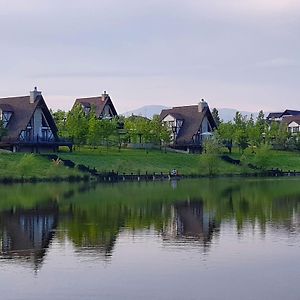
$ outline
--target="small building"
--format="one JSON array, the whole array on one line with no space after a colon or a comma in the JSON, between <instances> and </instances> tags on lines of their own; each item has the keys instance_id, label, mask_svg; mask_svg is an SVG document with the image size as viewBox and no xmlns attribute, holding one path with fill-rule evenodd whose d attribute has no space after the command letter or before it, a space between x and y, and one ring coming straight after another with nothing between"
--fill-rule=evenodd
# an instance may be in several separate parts
<instances>
[{"instance_id":1,"label":"small building","mask_svg":"<svg viewBox=\"0 0 300 300\"><path fill-rule=\"evenodd\" d=\"M300 133L300 115L295 115L297 116L290 116L283 119L282 122L287 125L288 132L294 135L295 135Z\"/></svg>"},{"instance_id":2,"label":"small building","mask_svg":"<svg viewBox=\"0 0 300 300\"><path fill-rule=\"evenodd\" d=\"M266 120L270 122L275 121L280 122L284 120L285 118L290 117L300 116L300 111L296 110L294 110L286 109L285 111L281 112L272 112L267 116Z\"/></svg>"},{"instance_id":3,"label":"small building","mask_svg":"<svg viewBox=\"0 0 300 300\"><path fill-rule=\"evenodd\" d=\"M170 128L171 134L171 142L170 146L177 149L193 151L201 151L203 142L207 137L211 136L213 131L217 128L217 126L209 108L208 104L202 99L198 105L175 107L167 109L161 111L160 118L163 123Z\"/></svg>"},{"instance_id":4,"label":"small building","mask_svg":"<svg viewBox=\"0 0 300 300\"><path fill-rule=\"evenodd\" d=\"M117 117L117 112L109 95L104 90L104 92L101 96L84 98L80 98L76 99L73 107L74 107L79 104L81 105L86 115L88 115L93 108L98 119L111 119L115 117Z\"/></svg>"},{"instance_id":5,"label":"small building","mask_svg":"<svg viewBox=\"0 0 300 300\"><path fill-rule=\"evenodd\" d=\"M6 131L5 135L0 142L0 148L10 150L14 152L48 152L57 151L59 146L66 146L72 149L72 143L60 140L57 133L58 131L52 116L45 102L41 92L35 88L28 96L24 96L4 98L0 98L0 118Z\"/></svg>"}]
</instances>

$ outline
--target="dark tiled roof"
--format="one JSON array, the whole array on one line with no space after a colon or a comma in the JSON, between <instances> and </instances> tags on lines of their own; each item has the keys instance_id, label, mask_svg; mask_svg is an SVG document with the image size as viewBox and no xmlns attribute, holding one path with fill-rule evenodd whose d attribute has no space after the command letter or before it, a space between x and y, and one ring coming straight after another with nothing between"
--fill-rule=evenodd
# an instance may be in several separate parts
<instances>
[{"instance_id":1,"label":"dark tiled roof","mask_svg":"<svg viewBox=\"0 0 300 300\"><path fill-rule=\"evenodd\" d=\"M296 110L293 110L287 109L283 112L279 112L269 113L269 115L267 117L268 120L277 118L281 118L285 116L285 115L289 115L294 116L300 115L300 111Z\"/></svg>"},{"instance_id":2,"label":"dark tiled roof","mask_svg":"<svg viewBox=\"0 0 300 300\"><path fill-rule=\"evenodd\" d=\"M101 117L100 116L102 113L106 104L109 104L111 108L114 115L116 116L117 114L116 110L109 96L110 95L104 95L96 97L80 98L76 99L74 106L79 103L84 106L87 107L94 107L96 111L95 112L97 117Z\"/></svg>"},{"instance_id":3,"label":"dark tiled roof","mask_svg":"<svg viewBox=\"0 0 300 300\"><path fill-rule=\"evenodd\" d=\"M25 130L27 126L37 107L41 107L55 137L57 137L57 128L51 115L48 109L42 96L37 96L35 103L30 103L30 96L21 96L19 97L0 98L0 106L6 107L10 107L13 113L7 127L8 132L5 138L12 140L17 140L22 130Z\"/></svg>"},{"instance_id":4,"label":"dark tiled roof","mask_svg":"<svg viewBox=\"0 0 300 300\"><path fill-rule=\"evenodd\" d=\"M295 116L284 117L282 121L282 122L288 125L293 122L295 122L300 125L300 115L297 115Z\"/></svg>"},{"instance_id":5,"label":"dark tiled roof","mask_svg":"<svg viewBox=\"0 0 300 300\"><path fill-rule=\"evenodd\" d=\"M176 139L176 143L187 143L191 142L193 137L198 131L200 127L205 116L208 118L209 122L213 128L217 128L214 120L208 107L201 112L198 111L198 105L194 105L192 106L173 107L172 109L166 109L161 111L160 118L162 120L168 115L176 116L180 116L180 119L183 120L183 124L180 130Z\"/></svg>"},{"instance_id":6,"label":"dark tiled roof","mask_svg":"<svg viewBox=\"0 0 300 300\"><path fill-rule=\"evenodd\" d=\"M292 110L289 109L285 110L282 114L282 116L286 115L290 115L295 116L300 115L300 111L296 110Z\"/></svg>"},{"instance_id":7,"label":"dark tiled roof","mask_svg":"<svg viewBox=\"0 0 300 300\"><path fill-rule=\"evenodd\" d=\"M3 103L0 102L0 110L2 110L4 112L13 112L13 109L11 105Z\"/></svg>"},{"instance_id":8,"label":"dark tiled roof","mask_svg":"<svg viewBox=\"0 0 300 300\"><path fill-rule=\"evenodd\" d=\"M269 116L268 114L267 119L271 119L280 118L281 117L283 113L281 112L277 112L273 113L269 113Z\"/></svg>"}]
</instances>

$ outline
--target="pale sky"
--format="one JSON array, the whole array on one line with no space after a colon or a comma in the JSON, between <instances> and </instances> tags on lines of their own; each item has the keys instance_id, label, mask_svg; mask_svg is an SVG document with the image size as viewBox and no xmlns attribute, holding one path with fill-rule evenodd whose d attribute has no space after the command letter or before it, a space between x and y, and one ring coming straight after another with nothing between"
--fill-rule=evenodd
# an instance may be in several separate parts
<instances>
[{"instance_id":1,"label":"pale sky","mask_svg":"<svg viewBox=\"0 0 300 300\"><path fill-rule=\"evenodd\" d=\"M228 107L243 110L257 111L261 109L272 111L288 108L300 110L300 0L288 0L113 0L0 0L0 63L2 70L0 74L0 97L25 95L36 86L42 91L48 106L54 109L70 109L76 97L100 96L105 89L110 94L118 112L122 112L146 105L155 104L170 106L195 104L202 98L206 99L211 107Z\"/></svg>"}]
</instances>

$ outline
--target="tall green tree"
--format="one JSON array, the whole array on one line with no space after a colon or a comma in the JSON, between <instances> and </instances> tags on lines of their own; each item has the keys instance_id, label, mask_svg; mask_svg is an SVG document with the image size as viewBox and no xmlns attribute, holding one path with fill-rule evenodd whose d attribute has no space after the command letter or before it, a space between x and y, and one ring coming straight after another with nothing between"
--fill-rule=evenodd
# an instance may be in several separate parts
<instances>
[{"instance_id":1,"label":"tall green tree","mask_svg":"<svg viewBox=\"0 0 300 300\"><path fill-rule=\"evenodd\" d=\"M66 127L69 137L71 137L72 138L75 145L82 145L86 143L88 132L88 119L85 114L81 105L77 105L67 114Z\"/></svg>"},{"instance_id":2,"label":"tall green tree","mask_svg":"<svg viewBox=\"0 0 300 300\"><path fill-rule=\"evenodd\" d=\"M234 124L231 122L227 122L225 123L221 122L217 130L217 135L220 141L224 146L228 148L229 153L233 152L232 151L233 144L233 140L234 130L235 132Z\"/></svg>"},{"instance_id":3,"label":"tall green tree","mask_svg":"<svg viewBox=\"0 0 300 300\"><path fill-rule=\"evenodd\" d=\"M58 135L62 137L67 137L68 135L67 129L66 126L67 113L65 111L61 110L56 110L58 111L54 112L51 111L52 116L58 129Z\"/></svg>"},{"instance_id":4,"label":"tall green tree","mask_svg":"<svg viewBox=\"0 0 300 300\"><path fill-rule=\"evenodd\" d=\"M240 112L236 112L236 114L234 118L234 123L235 127L234 134L234 140L235 142L238 146L240 151L242 151L242 152L248 147L249 143L249 138L247 130L247 120L246 116L243 116Z\"/></svg>"},{"instance_id":5,"label":"tall green tree","mask_svg":"<svg viewBox=\"0 0 300 300\"><path fill-rule=\"evenodd\" d=\"M213 118L217 126L218 128L221 122L220 116L219 115L219 111L215 108L213 108L211 113L212 113Z\"/></svg>"}]
</instances>

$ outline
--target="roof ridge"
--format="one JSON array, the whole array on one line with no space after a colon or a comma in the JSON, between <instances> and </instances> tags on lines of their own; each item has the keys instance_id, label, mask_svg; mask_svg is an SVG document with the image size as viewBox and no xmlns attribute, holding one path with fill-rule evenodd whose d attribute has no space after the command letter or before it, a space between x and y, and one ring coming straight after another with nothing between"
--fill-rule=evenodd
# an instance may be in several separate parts
<instances>
[{"instance_id":1,"label":"roof ridge","mask_svg":"<svg viewBox=\"0 0 300 300\"><path fill-rule=\"evenodd\" d=\"M15 96L5 97L1 97L0 100L17 99L15 98L24 98L29 97L27 98L31 97L28 95L24 95L26 96Z\"/></svg>"}]
</instances>

